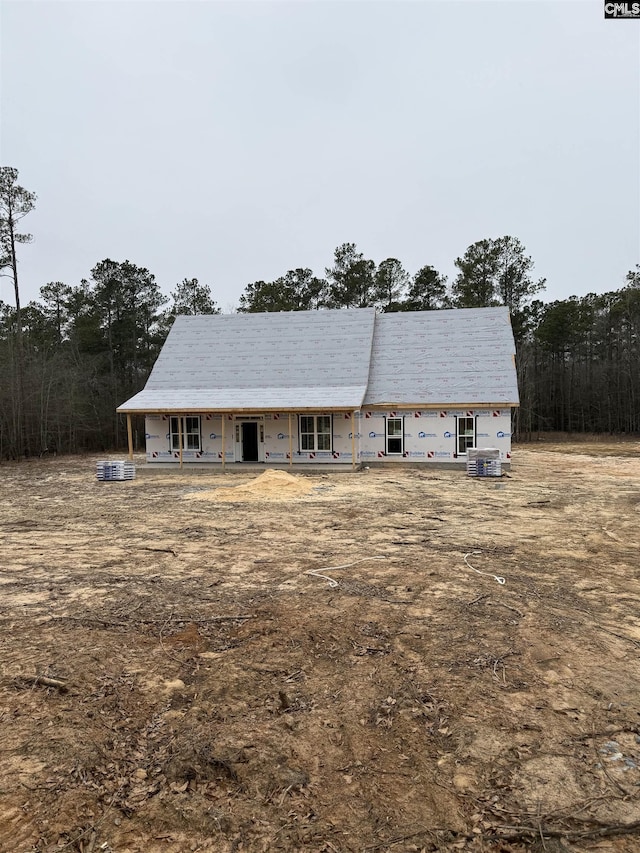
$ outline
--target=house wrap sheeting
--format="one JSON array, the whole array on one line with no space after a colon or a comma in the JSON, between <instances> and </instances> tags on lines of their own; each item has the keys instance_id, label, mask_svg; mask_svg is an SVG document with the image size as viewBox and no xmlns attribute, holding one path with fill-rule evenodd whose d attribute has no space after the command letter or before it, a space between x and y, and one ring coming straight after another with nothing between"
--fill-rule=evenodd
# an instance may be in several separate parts
<instances>
[{"instance_id":1,"label":"house wrap sheeting","mask_svg":"<svg viewBox=\"0 0 640 853\"><path fill-rule=\"evenodd\" d=\"M168 411L292 409L356 409L361 406L366 390L375 319L375 308L362 309L195 316L177 316L144 390L119 407L120 412L163 410Z\"/></svg>"},{"instance_id":2,"label":"house wrap sheeting","mask_svg":"<svg viewBox=\"0 0 640 853\"><path fill-rule=\"evenodd\" d=\"M493 308L441 310L422 312L403 312L383 314L376 317L368 386L364 402L365 406L437 404L442 406L496 404L517 404L519 399L514 361L515 349L508 309L504 307Z\"/></svg>"}]
</instances>

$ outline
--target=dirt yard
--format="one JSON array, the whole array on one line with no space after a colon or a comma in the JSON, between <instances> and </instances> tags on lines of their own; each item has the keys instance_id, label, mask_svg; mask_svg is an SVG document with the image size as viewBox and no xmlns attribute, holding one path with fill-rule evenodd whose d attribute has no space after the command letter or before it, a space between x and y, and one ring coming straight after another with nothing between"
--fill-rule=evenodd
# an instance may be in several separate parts
<instances>
[{"instance_id":1,"label":"dirt yard","mask_svg":"<svg viewBox=\"0 0 640 853\"><path fill-rule=\"evenodd\" d=\"M63 458L0 466L0 721L0 850L84 853L185 853L189 851L307 851L314 853L441 851L640 851L640 443L576 445L543 443L515 449L513 471L501 479L468 479L462 471L373 469L364 472L271 476L146 470L141 458L134 482L98 483L94 458Z\"/></svg>"}]
</instances>

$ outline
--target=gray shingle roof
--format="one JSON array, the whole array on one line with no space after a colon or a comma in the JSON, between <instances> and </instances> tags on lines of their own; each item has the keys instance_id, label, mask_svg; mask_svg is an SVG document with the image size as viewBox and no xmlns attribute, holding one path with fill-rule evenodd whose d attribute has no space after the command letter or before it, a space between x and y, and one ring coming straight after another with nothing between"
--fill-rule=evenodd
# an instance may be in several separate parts
<instances>
[{"instance_id":1,"label":"gray shingle roof","mask_svg":"<svg viewBox=\"0 0 640 853\"><path fill-rule=\"evenodd\" d=\"M518 403L518 391L514 359L515 349L508 308L457 309L421 312L400 312L379 315L376 320L368 386L364 405L401 404L469 405Z\"/></svg>"},{"instance_id":2,"label":"gray shingle roof","mask_svg":"<svg viewBox=\"0 0 640 853\"><path fill-rule=\"evenodd\" d=\"M443 405L517 404L518 396L514 360L515 347L507 308L465 309L376 315L374 309L364 309L177 317L144 390L119 407L118 412L138 411L293 410L357 409L364 405Z\"/></svg>"},{"instance_id":3,"label":"gray shingle roof","mask_svg":"<svg viewBox=\"0 0 640 853\"><path fill-rule=\"evenodd\" d=\"M358 408L362 403L366 389L376 310L371 308L351 311L339 310L177 317L143 391L124 403L118 411L169 409L195 411L199 409L287 409Z\"/></svg>"}]
</instances>

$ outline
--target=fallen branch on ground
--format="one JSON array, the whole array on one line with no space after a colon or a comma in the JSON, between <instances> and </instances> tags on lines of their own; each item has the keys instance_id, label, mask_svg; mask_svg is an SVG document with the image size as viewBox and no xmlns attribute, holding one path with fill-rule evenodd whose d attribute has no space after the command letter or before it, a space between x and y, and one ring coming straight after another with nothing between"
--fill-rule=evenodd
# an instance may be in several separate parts
<instances>
[{"instance_id":1,"label":"fallen branch on ground","mask_svg":"<svg viewBox=\"0 0 640 853\"><path fill-rule=\"evenodd\" d=\"M609 824L599 823L597 828L585 830L569 830L553 829L545 826L533 827L502 826L497 829L510 831L509 834L503 834L492 836L477 836L487 840L506 841L510 842L538 838L542 835L547 838L557 838L569 841L574 841L632 834L640 830L640 820L627 824Z\"/></svg>"},{"instance_id":2,"label":"fallen branch on ground","mask_svg":"<svg viewBox=\"0 0 640 853\"><path fill-rule=\"evenodd\" d=\"M53 687L57 689L62 693L68 692L68 687L65 681L55 678L44 676L21 676L15 679L16 683L24 682L32 686L36 686L40 685L48 687Z\"/></svg>"},{"instance_id":3,"label":"fallen branch on ground","mask_svg":"<svg viewBox=\"0 0 640 853\"><path fill-rule=\"evenodd\" d=\"M485 603L489 606L498 606L503 607L510 610L518 615L523 618L525 614L518 609L514 607L503 602L494 602L489 600Z\"/></svg>"},{"instance_id":4,"label":"fallen branch on ground","mask_svg":"<svg viewBox=\"0 0 640 853\"><path fill-rule=\"evenodd\" d=\"M636 734L640 734L639 727L632 724L628 726L612 728L605 731L596 731L572 736L572 739L581 741L593 739L600 737L609 737L614 734L623 733Z\"/></svg>"},{"instance_id":5,"label":"fallen branch on ground","mask_svg":"<svg viewBox=\"0 0 640 853\"><path fill-rule=\"evenodd\" d=\"M403 835L399 835L378 843L366 846L364 851L372 851L391 846L422 835L436 835L444 833L459 839L478 840L488 843L508 843L532 841L537 839L552 838L568 841L576 841L619 836L634 834L640 830L640 820L626 824L608 824L599 822L596 828L583 830L555 829L543 825L533 826L524 826L502 825L494 827L495 832L491 834L485 833L464 833L453 829L439 828L422 829Z\"/></svg>"},{"instance_id":6,"label":"fallen branch on ground","mask_svg":"<svg viewBox=\"0 0 640 853\"><path fill-rule=\"evenodd\" d=\"M175 550L171 548L165 548L144 546L140 546L139 550L145 550L155 552L165 553L169 553L176 557L178 556Z\"/></svg>"},{"instance_id":7,"label":"fallen branch on ground","mask_svg":"<svg viewBox=\"0 0 640 853\"><path fill-rule=\"evenodd\" d=\"M96 624L113 627L129 627L134 624L152 625L166 622L166 617L161 619L145 619L133 618L129 621L116 621L87 617L59 616L49 617L51 621L67 621ZM236 614L232 615L220 616L206 618L202 618L190 616L184 617L172 617L172 621L178 623L211 623L227 621L241 621L256 618L254 614Z\"/></svg>"}]
</instances>

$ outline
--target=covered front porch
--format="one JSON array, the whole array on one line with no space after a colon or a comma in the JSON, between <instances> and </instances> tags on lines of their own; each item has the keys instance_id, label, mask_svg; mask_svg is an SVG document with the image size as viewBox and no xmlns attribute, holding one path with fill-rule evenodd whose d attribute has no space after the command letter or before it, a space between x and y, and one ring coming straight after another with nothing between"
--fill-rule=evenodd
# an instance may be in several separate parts
<instances>
[{"instance_id":1,"label":"covered front porch","mask_svg":"<svg viewBox=\"0 0 640 853\"><path fill-rule=\"evenodd\" d=\"M327 409L313 411L297 408L286 411L269 409L254 410L206 409L182 411L173 409L126 411L129 459L133 458L134 450L132 416L141 414L145 419L146 461L162 468L187 465L225 470L256 465L257 470L263 470L265 465L286 470L295 467L326 469L330 468L355 470L359 464L359 410Z\"/></svg>"}]
</instances>

